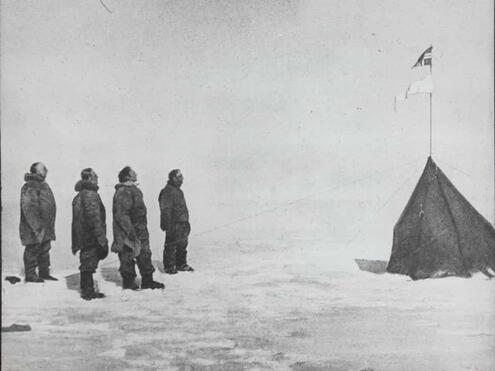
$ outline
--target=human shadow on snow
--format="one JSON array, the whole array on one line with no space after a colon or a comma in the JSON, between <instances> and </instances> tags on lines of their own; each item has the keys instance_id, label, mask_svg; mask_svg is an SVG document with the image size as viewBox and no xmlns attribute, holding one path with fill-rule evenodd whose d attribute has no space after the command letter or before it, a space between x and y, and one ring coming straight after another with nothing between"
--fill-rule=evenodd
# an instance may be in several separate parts
<instances>
[{"instance_id":1,"label":"human shadow on snow","mask_svg":"<svg viewBox=\"0 0 495 371\"><path fill-rule=\"evenodd\" d=\"M75 273L64 277L66 282L66 285L67 289L77 291L79 291L80 287L80 273Z\"/></svg>"},{"instance_id":2,"label":"human shadow on snow","mask_svg":"<svg viewBox=\"0 0 495 371\"><path fill-rule=\"evenodd\" d=\"M122 287L122 278L118 269L118 267L101 267L101 274L104 280L106 281L115 283L117 287Z\"/></svg>"}]
</instances>

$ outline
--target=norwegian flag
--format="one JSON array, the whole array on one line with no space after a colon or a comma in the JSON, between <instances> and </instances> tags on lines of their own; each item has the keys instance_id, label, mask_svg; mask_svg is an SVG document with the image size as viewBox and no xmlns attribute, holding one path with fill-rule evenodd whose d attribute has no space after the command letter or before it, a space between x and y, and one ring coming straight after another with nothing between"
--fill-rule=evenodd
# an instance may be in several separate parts
<instances>
[{"instance_id":1,"label":"norwegian flag","mask_svg":"<svg viewBox=\"0 0 495 371\"><path fill-rule=\"evenodd\" d=\"M420 56L417 61L412 67L412 68L426 66L432 66L432 46L431 46L423 52Z\"/></svg>"}]
</instances>

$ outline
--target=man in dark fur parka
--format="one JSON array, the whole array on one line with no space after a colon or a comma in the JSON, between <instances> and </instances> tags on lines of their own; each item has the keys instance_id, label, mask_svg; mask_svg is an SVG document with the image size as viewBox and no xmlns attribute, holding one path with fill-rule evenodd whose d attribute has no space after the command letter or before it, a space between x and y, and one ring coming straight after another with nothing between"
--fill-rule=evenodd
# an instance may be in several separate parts
<instances>
[{"instance_id":1,"label":"man in dark fur parka","mask_svg":"<svg viewBox=\"0 0 495 371\"><path fill-rule=\"evenodd\" d=\"M163 255L163 261L165 273L171 274L175 274L179 271L186 271L191 272L195 270L187 264L187 254L188 238L191 228L189 222L189 214L185 199L184 194L181 188L184 179L180 169L174 169L169 173L167 185L160 193L159 198L159 202L161 213L161 229L166 231L166 236Z\"/></svg>"},{"instance_id":2,"label":"man in dark fur parka","mask_svg":"<svg viewBox=\"0 0 495 371\"><path fill-rule=\"evenodd\" d=\"M48 171L45 165L41 162L33 163L30 169L30 173L25 174L25 183L21 189L20 206L21 211L20 224L19 228L21 241L25 248L23 256L26 282L44 282L44 280L58 280L51 276L49 271L50 263L49 251L51 248L51 241L56 240L55 231L56 205L53 194L49 186L45 181ZM38 273L35 271L38 267Z\"/></svg>"},{"instance_id":3,"label":"man in dark fur parka","mask_svg":"<svg viewBox=\"0 0 495 371\"><path fill-rule=\"evenodd\" d=\"M119 254L120 266L119 270L123 280L123 289L137 290L138 287L135 281L136 274L135 269L135 263L137 263L142 279L141 284L141 289L163 289L164 285L153 280L153 273L155 270L152 264L151 257L151 252L149 244L149 235L147 227L147 211L141 190L137 186L137 174L131 167L127 166L120 171L118 177L120 182L114 187L116 189L113 200L113 235L114 239L111 250Z\"/></svg>"},{"instance_id":4,"label":"man in dark fur parka","mask_svg":"<svg viewBox=\"0 0 495 371\"><path fill-rule=\"evenodd\" d=\"M75 191L78 193L73 200L72 205L73 212L72 227L72 251L74 255L80 250L80 279L81 297L86 300L98 298L104 298L104 294L96 292L94 286L93 276L100 260L104 259L108 254L108 242L106 236L106 214L104 206L98 193L98 177L94 170L89 167L81 171L81 179L75 184Z\"/></svg>"}]
</instances>

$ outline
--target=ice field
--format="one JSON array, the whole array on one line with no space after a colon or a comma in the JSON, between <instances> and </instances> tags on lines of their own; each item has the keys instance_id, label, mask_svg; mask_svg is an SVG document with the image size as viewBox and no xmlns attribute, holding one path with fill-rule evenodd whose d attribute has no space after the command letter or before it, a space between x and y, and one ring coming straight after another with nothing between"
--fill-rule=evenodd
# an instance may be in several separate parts
<instances>
[{"instance_id":1,"label":"ice field","mask_svg":"<svg viewBox=\"0 0 495 371\"><path fill-rule=\"evenodd\" d=\"M454 278L414 281L405 276L385 274L380 275L359 271L351 259L343 259L339 246L328 246L322 241L311 241L312 248L302 251L300 241L291 245L286 243L262 244L256 242L230 243L225 241L192 250L190 262L198 271L170 276L157 272L155 276L166 283L166 290L129 292L121 290L116 263L104 264L95 278L101 291L108 297L88 302L79 299L77 272L55 272L61 280L40 285L20 283L13 285L3 281L3 325L28 323L33 328L31 332L2 333L2 369L7 370L47 369L56 370L379 370L488 370L495 368L495 319L493 315L495 300L495 281L479 275L470 279Z\"/></svg>"}]
</instances>

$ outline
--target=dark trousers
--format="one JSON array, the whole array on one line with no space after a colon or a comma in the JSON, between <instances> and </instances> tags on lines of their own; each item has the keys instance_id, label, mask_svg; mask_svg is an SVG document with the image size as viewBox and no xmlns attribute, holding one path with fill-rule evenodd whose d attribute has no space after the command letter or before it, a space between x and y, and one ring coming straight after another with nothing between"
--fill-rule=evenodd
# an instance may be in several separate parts
<instances>
[{"instance_id":1,"label":"dark trousers","mask_svg":"<svg viewBox=\"0 0 495 371\"><path fill-rule=\"evenodd\" d=\"M79 269L81 273L82 272L95 273L98 265L99 260L97 251L99 247L92 246L92 247L82 249L80 252L80 265Z\"/></svg>"},{"instance_id":2,"label":"dark trousers","mask_svg":"<svg viewBox=\"0 0 495 371\"><path fill-rule=\"evenodd\" d=\"M155 270L152 264L151 257L151 251L149 245L149 239L141 240L141 251L139 255L134 259L134 255L132 250L128 249L122 252L119 252L118 254L120 262L120 266L119 270L123 278L125 276L135 278L136 276L135 266L136 262L140 273L142 277L148 275L152 275Z\"/></svg>"},{"instance_id":3,"label":"dark trousers","mask_svg":"<svg viewBox=\"0 0 495 371\"><path fill-rule=\"evenodd\" d=\"M25 271L25 277L37 277L36 269L38 266L38 271L40 276L48 276L49 274L50 260L49 251L51 247L50 241L45 241L39 244L26 245L23 256Z\"/></svg>"},{"instance_id":4,"label":"dark trousers","mask_svg":"<svg viewBox=\"0 0 495 371\"><path fill-rule=\"evenodd\" d=\"M187 264L187 254L188 238L191 229L189 222L182 222L180 223L175 223L172 231L167 231L165 241L163 255L163 261L164 269L170 269L182 266Z\"/></svg>"}]
</instances>

